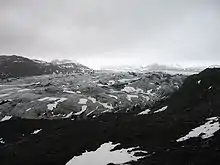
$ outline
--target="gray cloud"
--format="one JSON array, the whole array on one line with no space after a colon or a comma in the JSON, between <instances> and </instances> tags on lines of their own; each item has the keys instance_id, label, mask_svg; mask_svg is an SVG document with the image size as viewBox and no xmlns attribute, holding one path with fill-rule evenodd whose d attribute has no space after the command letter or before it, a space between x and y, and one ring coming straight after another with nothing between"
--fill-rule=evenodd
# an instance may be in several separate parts
<instances>
[{"instance_id":1,"label":"gray cloud","mask_svg":"<svg viewBox=\"0 0 220 165\"><path fill-rule=\"evenodd\" d=\"M185 61L198 62L212 62L220 61L220 20L220 0L113 0L95 0L91 1L85 0L65 0L61 1L47 0L0 0L0 53L25 55L25 56L45 59L62 58L69 58L92 63L95 59L103 62L96 63L96 65L113 63L119 61L124 64L129 63L138 63L142 64L152 62L181 62Z\"/></svg>"}]
</instances>

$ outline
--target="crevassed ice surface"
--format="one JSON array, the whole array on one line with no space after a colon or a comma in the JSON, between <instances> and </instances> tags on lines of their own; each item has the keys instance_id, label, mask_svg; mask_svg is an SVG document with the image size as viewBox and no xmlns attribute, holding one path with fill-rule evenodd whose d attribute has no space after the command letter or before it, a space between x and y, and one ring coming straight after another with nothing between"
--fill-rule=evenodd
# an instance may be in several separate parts
<instances>
[{"instance_id":1,"label":"crevassed ice surface","mask_svg":"<svg viewBox=\"0 0 220 165\"><path fill-rule=\"evenodd\" d=\"M214 136L214 133L218 131L220 128L220 124L218 118L219 117L211 117L213 118L208 118L208 123L207 121L204 125L198 126L200 127L195 128L186 135L185 136L178 139L177 142L179 142L187 140L194 137L199 137L200 135L202 139L210 138L210 137Z\"/></svg>"},{"instance_id":2,"label":"crevassed ice surface","mask_svg":"<svg viewBox=\"0 0 220 165\"><path fill-rule=\"evenodd\" d=\"M75 156L65 165L106 165L110 163L117 164L122 164L127 163L132 161L136 161L147 156L135 156L135 153L140 153L147 154L147 152L146 151L138 150L137 151L138 147L134 147L127 149L123 149L111 151L117 146L121 144L113 144L112 142L108 142L103 144L95 151L86 152L79 156Z\"/></svg>"}]
</instances>

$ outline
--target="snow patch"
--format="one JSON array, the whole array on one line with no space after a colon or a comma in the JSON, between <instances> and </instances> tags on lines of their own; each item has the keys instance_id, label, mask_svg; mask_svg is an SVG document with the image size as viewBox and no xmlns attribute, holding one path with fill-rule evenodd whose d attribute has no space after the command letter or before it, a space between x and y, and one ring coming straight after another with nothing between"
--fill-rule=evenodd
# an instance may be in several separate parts
<instances>
[{"instance_id":1,"label":"snow patch","mask_svg":"<svg viewBox=\"0 0 220 165\"><path fill-rule=\"evenodd\" d=\"M75 115L80 115L87 110L87 106L85 105L83 105L81 109L82 110L74 114Z\"/></svg>"},{"instance_id":2,"label":"snow patch","mask_svg":"<svg viewBox=\"0 0 220 165\"><path fill-rule=\"evenodd\" d=\"M119 79L118 81L122 83L124 83L137 80L140 78L132 78L130 79Z\"/></svg>"},{"instance_id":3,"label":"snow patch","mask_svg":"<svg viewBox=\"0 0 220 165\"><path fill-rule=\"evenodd\" d=\"M182 137L175 141L179 142L187 140L194 137L201 137L203 139L209 138L215 135L213 134L218 131L220 128L220 124L218 118L219 117L213 117L211 118L207 118L208 122L205 123L205 124L193 129L188 134L183 137Z\"/></svg>"},{"instance_id":4,"label":"snow patch","mask_svg":"<svg viewBox=\"0 0 220 165\"><path fill-rule=\"evenodd\" d=\"M31 110L33 108L29 108L25 111L27 112Z\"/></svg>"},{"instance_id":5,"label":"snow patch","mask_svg":"<svg viewBox=\"0 0 220 165\"><path fill-rule=\"evenodd\" d=\"M147 89L147 94L152 94L153 90L154 89L149 89L148 91Z\"/></svg>"},{"instance_id":6,"label":"snow patch","mask_svg":"<svg viewBox=\"0 0 220 165\"><path fill-rule=\"evenodd\" d=\"M8 88L0 90L3 92L4 90L4 92L7 91L18 90L22 88Z\"/></svg>"},{"instance_id":7,"label":"snow patch","mask_svg":"<svg viewBox=\"0 0 220 165\"><path fill-rule=\"evenodd\" d=\"M67 98L60 98L59 100L53 103L47 105L48 110L52 110L51 111L56 108L58 104L67 100Z\"/></svg>"},{"instance_id":8,"label":"snow patch","mask_svg":"<svg viewBox=\"0 0 220 165\"><path fill-rule=\"evenodd\" d=\"M126 93L131 93L136 91L137 90L133 87L125 86L127 87L125 87L120 91L128 92Z\"/></svg>"},{"instance_id":9,"label":"snow patch","mask_svg":"<svg viewBox=\"0 0 220 165\"><path fill-rule=\"evenodd\" d=\"M100 83L98 83L97 86L102 87L106 87L108 85L104 85Z\"/></svg>"},{"instance_id":10,"label":"snow patch","mask_svg":"<svg viewBox=\"0 0 220 165\"><path fill-rule=\"evenodd\" d=\"M163 87L161 86L159 86L158 85L157 90L159 90Z\"/></svg>"},{"instance_id":11,"label":"snow patch","mask_svg":"<svg viewBox=\"0 0 220 165\"><path fill-rule=\"evenodd\" d=\"M0 98L5 97L10 95L12 93L8 93L4 94L0 94Z\"/></svg>"},{"instance_id":12,"label":"snow patch","mask_svg":"<svg viewBox=\"0 0 220 165\"><path fill-rule=\"evenodd\" d=\"M55 114L57 115L52 115L52 117L59 117L63 115L61 114Z\"/></svg>"},{"instance_id":13,"label":"snow patch","mask_svg":"<svg viewBox=\"0 0 220 165\"><path fill-rule=\"evenodd\" d=\"M43 101L55 101L59 99L60 98L52 97L45 97L43 98L37 100L42 102Z\"/></svg>"},{"instance_id":14,"label":"snow patch","mask_svg":"<svg viewBox=\"0 0 220 165\"><path fill-rule=\"evenodd\" d=\"M78 105L79 104L86 104L88 100L84 98L83 98L79 99Z\"/></svg>"},{"instance_id":15,"label":"snow patch","mask_svg":"<svg viewBox=\"0 0 220 165\"><path fill-rule=\"evenodd\" d=\"M66 64L64 64L60 67L67 68L75 68L75 65L70 63Z\"/></svg>"},{"instance_id":16,"label":"snow patch","mask_svg":"<svg viewBox=\"0 0 220 165\"><path fill-rule=\"evenodd\" d=\"M118 97L110 94L108 95L113 98L118 99Z\"/></svg>"},{"instance_id":17,"label":"snow patch","mask_svg":"<svg viewBox=\"0 0 220 165\"><path fill-rule=\"evenodd\" d=\"M152 110L149 109L146 109L146 110L139 113L138 115L145 115L150 114L148 113Z\"/></svg>"},{"instance_id":18,"label":"snow patch","mask_svg":"<svg viewBox=\"0 0 220 165\"><path fill-rule=\"evenodd\" d=\"M3 138L0 138L0 144L5 144L5 140L4 142Z\"/></svg>"},{"instance_id":19,"label":"snow patch","mask_svg":"<svg viewBox=\"0 0 220 165\"><path fill-rule=\"evenodd\" d=\"M142 95L143 98L147 100L145 101L149 101L151 99L149 98L151 97L147 96Z\"/></svg>"},{"instance_id":20,"label":"snow patch","mask_svg":"<svg viewBox=\"0 0 220 165\"><path fill-rule=\"evenodd\" d=\"M115 147L120 145L119 143L117 144L113 144L112 142L108 142L103 144L95 151L86 152L79 156L75 156L65 165L85 165L89 164L94 165L106 165L111 163L116 164L122 164L127 163L133 161L137 161L147 156L135 156L136 152L137 153L147 154L148 152L141 150L136 150L140 147L132 147L127 149L123 149L117 150L112 151Z\"/></svg>"},{"instance_id":21,"label":"snow patch","mask_svg":"<svg viewBox=\"0 0 220 165\"><path fill-rule=\"evenodd\" d=\"M71 113L67 114L65 118L68 118L72 116L73 112L69 112Z\"/></svg>"},{"instance_id":22,"label":"snow patch","mask_svg":"<svg viewBox=\"0 0 220 165\"><path fill-rule=\"evenodd\" d=\"M154 112L155 113L161 112L166 110L168 107L169 106L165 106L161 108Z\"/></svg>"},{"instance_id":23,"label":"snow patch","mask_svg":"<svg viewBox=\"0 0 220 165\"><path fill-rule=\"evenodd\" d=\"M139 88L129 87L131 86L128 86L124 87L121 91L128 93L135 93L136 94L143 93L145 92L141 89Z\"/></svg>"},{"instance_id":24,"label":"snow patch","mask_svg":"<svg viewBox=\"0 0 220 165\"><path fill-rule=\"evenodd\" d=\"M42 129L39 129L35 130L35 131L30 134L34 134L32 135L37 134L42 131Z\"/></svg>"},{"instance_id":25,"label":"snow patch","mask_svg":"<svg viewBox=\"0 0 220 165\"><path fill-rule=\"evenodd\" d=\"M63 91L64 93L75 94L77 94L73 91L71 91L66 88L64 88Z\"/></svg>"},{"instance_id":26,"label":"snow patch","mask_svg":"<svg viewBox=\"0 0 220 165\"><path fill-rule=\"evenodd\" d=\"M5 117L1 119L1 122L9 120L13 117L12 116L8 116L6 115Z\"/></svg>"},{"instance_id":27,"label":"snow patch","mask_svg":"<svg viewBox=\"0 0 220 165\"><path fill-rule=\"evenodd\" d=\"M95 110L94 110L90 112L85 116L88 116L92 114Z\"/></svg>"},{"instance_id":28,"label":"snow patch","mask_svg":"<svg viewBox=\"0 0 220 165\"><path fill-rule=\"evenodd\" d=\"M32 90L30 89L20 89L22 90L18 90L18 92L24 92Z\"/></svg>"},{"instance_id":29,"label":"snow patch","mask_svg":"<svg viewBox=\"0 0 220 165\"><path fill-rule=\"evenodd\" d=\"M201 82L201 80L198 80L197 83L200 84Z\"/></svg>"},{"instance_id":30,"label":"snow patch","mask_svg":"<svg viewBox=\"0 0 220 165\"><path fill-rule=\"evenodd\" d=\"M109 80L108 83L108 85L112 85L116 83L115 82L114 80Z\"/></svg>"},{"instance_id":31,"label":"snow patch","mask_svg":"<svg viewBox=\"0 0 220 165\"><path fill-rule=\"evenodd\" d=\"M109 106L108 103L103 103L99 102L99 104L100 104L104 107L111 110L112 108L113 110L113 106L110 104Z\"/></svg>"},{"instance_id":32,"label":"snow patch","mask_svg":"<svg viewBox=\"0 0 220 165\"><path fill-rule=\"evenodd\" d=\"M132 101L132 98L138 98L138 96L136 95L127 95L127 99L130 101Z\"/></svg>"},{"instance_id":33,"label":"snow patch","mask_svg":"<svg viewBox=\"0 0 220 165\"><path fill-rule=\"evenodd\" d=\"M94 103L96 103L96 98L90 97L89 95L88 99L92 101Z\"/></svg>"}]
</instances>

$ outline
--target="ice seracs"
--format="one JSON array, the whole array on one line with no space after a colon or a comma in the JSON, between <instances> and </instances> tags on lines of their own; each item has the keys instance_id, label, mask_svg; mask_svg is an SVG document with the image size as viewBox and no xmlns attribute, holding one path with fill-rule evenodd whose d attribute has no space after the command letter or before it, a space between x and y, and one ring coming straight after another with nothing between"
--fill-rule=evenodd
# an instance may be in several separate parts
<instances>
[{"instance_id":1,"label":"ice seracs","mask_svg":"<svg viewBox=\"0 0 220 165\"><path fill-rule=\"evenodd\" d=\"M132 161L138 161L138 160L146 157L148 152L142 150L138 150L139 147L132 147L127 149L113 150L116 147L120 145L121 144L113 144L112 142L108 142L101 145L96 151L85 152L81 155L79 156L75 156L65 165L107 165L111 163L114 164L123 164L128 163ZM143 153L141 154L146 156L136 156L137 153Z\"/></svg>"},{"instance_id":2,"label":"ice seracs","mask_svg":"<svg viewBox=\"0 0 220 165\"><path fill-rule=\"evenodd\" d=\"M182 137L175 141L179 142L187 140L194 137L201 137L203 139L209 138L215 135L213 134L218 131L220 129L220 125L218 117L211 117L213 118L208 118L206 123L196 128L192 129L193 130L188 133L188 134L183 137Z\"/></svg>"}]
</instances>

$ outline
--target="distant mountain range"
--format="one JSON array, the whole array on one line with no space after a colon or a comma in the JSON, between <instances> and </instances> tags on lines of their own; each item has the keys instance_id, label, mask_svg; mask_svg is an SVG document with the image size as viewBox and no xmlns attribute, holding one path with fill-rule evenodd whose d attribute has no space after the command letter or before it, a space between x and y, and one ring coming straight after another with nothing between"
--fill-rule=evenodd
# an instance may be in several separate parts
<instances>
[{"instance_id":1,"label":"distant mountain range","mask_svg":"<svg viewBox=\"0 0 220 165\"><path fill-rule=\"evenodd\" d=\"M172 74L179 74L177 73L184 74L188 74L186 75L194 74L198 73L205 69L207 67L183 67L179 65L163 65L155 63L150 65L144 66L136 66L138 67L129 66L111 67L105 67L101 69L105 70L109 70L127 72L127 71L140 72L164 72Z\"/></svg>"},{"instance_id":2,"label":"distant mountain range","mask_svg":"<svg viewBox=\"0 0 220 165\"><path fill-rule=\"evenodd\" d=\"M82 72L82 73L91 71L91 69L83 65L78 63L74 63L70 61L65 60L65 61L60 62L57 60L51 62L47 62L33 59L26 58L21 56L14 55L10 56L2 55L0 57L0 77L1 79L13 77L15 78L20 77L30 76L34 76L46 74L55 74L53 73L60 74L58 73L66 74L76 72Z\"/></svg>"}]
</instances>

